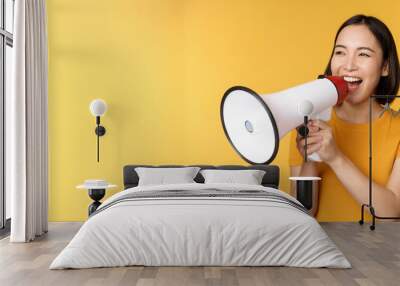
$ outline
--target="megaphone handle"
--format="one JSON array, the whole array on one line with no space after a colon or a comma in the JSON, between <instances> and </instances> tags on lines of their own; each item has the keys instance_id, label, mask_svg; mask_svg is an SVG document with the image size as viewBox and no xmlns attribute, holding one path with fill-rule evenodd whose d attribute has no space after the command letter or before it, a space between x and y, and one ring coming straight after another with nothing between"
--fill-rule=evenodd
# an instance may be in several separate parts
<instances>
[{"instance_id":1,"label":"megaphone handle","mask_svg":"<svg viewBox=\"0 0 400 286\"><path fill-rule=\"evenodd\" d=\"M304 137L305 139L304 154L304 160L305 162L309 161L307 159L307 140L308 132L306 132ZM307 129L308 121L308 116L304 116L304 125Z\"/></svg>"}]
</instances>

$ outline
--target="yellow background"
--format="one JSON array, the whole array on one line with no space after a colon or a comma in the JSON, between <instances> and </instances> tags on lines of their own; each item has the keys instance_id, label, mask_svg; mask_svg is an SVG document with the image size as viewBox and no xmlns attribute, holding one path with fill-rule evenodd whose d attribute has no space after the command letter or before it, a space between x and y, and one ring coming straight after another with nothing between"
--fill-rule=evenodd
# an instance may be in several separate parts
<instances>
[{"instance_id":1,"label":"yellow background","mask_svg":"<svg viewBox=\"0 0 400 286\"><path fill-rule=\"evenodd\" d=\"M281 90L312 80L325 69L337 29L347 18L359 13L377 16L388 25L400 46L400 1L349 1L265 1L234 0L230 1L186 0L47 0L49 51L49 135L50 159L49 220L54 221L79 221L87 218L87 207L91 202L86 191L74 188L87 178L104 178L120 187L108 192L108 196L122 189L122 168L126 164L246 164L234 151L223 134L219 116L220 101L225 90L234 85L245 85L262 94ZM108 132L101 139L101 163L96 162L95 118L89 112L89 102L96 98L102 98L108 103L108 111L101 121ZM280 189L289 190L288 144L290 138L286 136L281 142L279 153L273 163L281 167Z\"/></svg>"}]
</instances>

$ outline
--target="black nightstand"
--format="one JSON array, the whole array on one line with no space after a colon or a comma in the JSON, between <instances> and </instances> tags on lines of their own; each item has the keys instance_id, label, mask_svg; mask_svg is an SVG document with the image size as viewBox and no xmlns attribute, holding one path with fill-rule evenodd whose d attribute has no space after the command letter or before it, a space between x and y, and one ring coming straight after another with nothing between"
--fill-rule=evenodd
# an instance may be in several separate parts
<instances>
[{"instance_id":1,"label":"black nightstand","mask_svg":"<svg viewBox=\"0 0 400 286\"><path fill-rule=\"evenodd\" d=\"M78 185L77 188L80 189L87 189L89 197L93 200L93 203L89 205L88 209L88 213L89 217L93 212L95 212L97 209L101 204L100 200L104 197L105 193L108 188L112 188L117 187L116 185L108 184L98 185L88 184L84 183L86 184Z\"/></svg>"}]
</instances>

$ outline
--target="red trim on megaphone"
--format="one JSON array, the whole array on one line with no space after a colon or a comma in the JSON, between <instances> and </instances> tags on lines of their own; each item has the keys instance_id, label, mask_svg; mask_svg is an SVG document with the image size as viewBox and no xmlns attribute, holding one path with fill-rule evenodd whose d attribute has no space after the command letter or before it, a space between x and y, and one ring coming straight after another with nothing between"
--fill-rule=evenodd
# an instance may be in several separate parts
<instances>
[{"instance_id":1,"label":"red trim on megaphone","mask_svg":"<svg viewBox=\"0 0 400 286\"><path fill-rule=\"evenodd\" d=\"M346 82L342 77L336 76L324 76L324 78L328 79L334 84L336 88L338 93L338 96L337 105L341 105L346 98L348 94L348 87Z\"/></svg>"}]
</instances>

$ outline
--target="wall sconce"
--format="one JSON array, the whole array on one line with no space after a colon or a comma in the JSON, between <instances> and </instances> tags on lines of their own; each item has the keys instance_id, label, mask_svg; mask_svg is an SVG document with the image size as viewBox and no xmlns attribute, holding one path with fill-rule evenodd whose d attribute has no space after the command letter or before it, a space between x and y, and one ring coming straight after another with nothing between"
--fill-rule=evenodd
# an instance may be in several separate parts
<instances>
[{"instance_id":1,"label":"wall sconce","mask_svg":"<svg viewBox=\"0 0 400 286\"><path fill-rule=\"evenodd\" d=\"M95 134L97 135L97 162L99 162L99 137L104 135L106 133L106 129L102 126L100 124L100 117L104 115L107 109L107 105L106 105L105 101L104 101L100 99L94 99L90 104L90 111L92 115L96 117L96 124L97 126L95 130Z\"/></svg>"}]
</instances>

